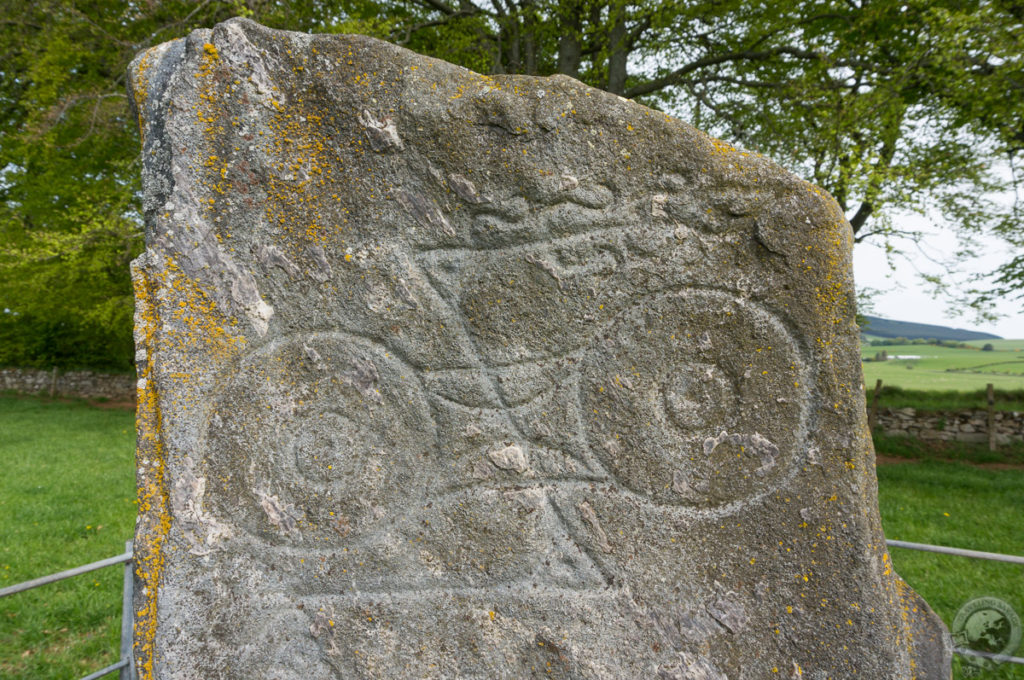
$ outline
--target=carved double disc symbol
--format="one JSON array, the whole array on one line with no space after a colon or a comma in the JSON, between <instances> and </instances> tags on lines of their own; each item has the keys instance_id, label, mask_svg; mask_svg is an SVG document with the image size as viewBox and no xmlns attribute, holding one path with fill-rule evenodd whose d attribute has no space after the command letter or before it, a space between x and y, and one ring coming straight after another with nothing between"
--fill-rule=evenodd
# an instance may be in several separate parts
<instances>
[{"instance_id":1,"label":"carved double disc symbol","mask_svg":"<svg viewBox=\"0 0 1024 680\"><path fill-rule=\"evenodd\" d=\"M434 424L414 371L377 344L355 336L332 332L308 334L275 342L247 356L218 396L207 434L210 473L225 487L235 487L231 494L214 493L210 502L219 515L272 542L293 544L314 539L300 537L308 527L330 536L354 539L370 530L382 508L404 508L411 500L411 491L426 486L421 457L434 441ZM241 503L222 505L222 497L242 499Z\"/></svg>"},{"instance_id":2,"label":"carved double disc symbol","mask_svg":"<svg viewBox=\"0 0 1024 680\"><path fill-rule=\"evenodd\" d=\"M626 487L659 503L709 509L732 505L758 497L776 487L798 461L805 439L809 376L798 347L781 320L762 306L718 290L685 289L648 298L617 317L584 356L581 400L590 424L588 431L591 446L608 470Z\"/></svg>"}]
</instances>

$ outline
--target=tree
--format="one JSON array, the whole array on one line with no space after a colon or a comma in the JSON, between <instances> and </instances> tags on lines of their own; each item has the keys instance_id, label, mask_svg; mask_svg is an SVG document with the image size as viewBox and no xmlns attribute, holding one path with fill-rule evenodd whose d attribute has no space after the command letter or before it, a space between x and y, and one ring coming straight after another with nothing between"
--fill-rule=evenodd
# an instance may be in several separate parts
<instances>
[{"instance_id":1,"label":"tree","mask_svg":"<svg viewBox=\"0 0 1024 680\"><path fill-rule=\"evenodd\" d=\"M124 95L116 89L118 75L113 71L131 48L110 39L75 8L54 3L4 8L2 29L2 65L0 135L0 308L7 310L0 322L4 363L53 363L70 366L80 362L75 348L117 339L122 358L131 343L125 341L123 329L130 323L132 305L126 264L137 249L137 212L133 208L130 160L125 151ZM103 364L127 362L99 360Z\"/></svg>"},{"instance_id":2,"label":"tree","mask_svg":"<svg viewBox=\"0 0 1024 680\"><path fill-rule=\"evenodd\" d=\"M242 13L284 28L303 30L315 27L317 17L334 9L322 3L238 3L186 1L131 3L118 0L18 2L0 2L0 188L0 364L131 369L134 353L131 334L133 303L128 264L142 247L137 127L129 114L125 82L127 64L139 50Z\"/></svg>"},{"instance_id":3,"label":"tree","mask_svg":"<svg viewBox=\"0 0 1024 680\"><path fill-rule=\"evenodd\" d=\"M368 33L485 73L567 74L595 86L683 116L708 131L772 157L833 193L848 215L857 239L893 239L903 233L892 217L896 209L940 214L964 240L963 256L970 255L970 236L988 230L1021 247L1019 207L993 204L985 196L1016 184L1018 177L998 173L1024 149L1024 22L1015 1L821 0L752 3L735 0L653 0L643 3L561 0L304 0L300 2L180 0L129 3L122 0L0 2L0 105L0 312L0 339L57 328L50 336L73 348L87 341L112 364L129 366L131 301L126 264L140 249L136 134L124 93L124 70L136 51L241 13L281 29ZM1024 256L1004 266L994 288L974 298L1020 289L1024 276ZM20 361L50 361L75 354L67 349L42 355L29 351Z\"/></svg>"},{"instance_id":4,"label":"tree","mask_svg":"<svg viewBox=\"0 0 1024 680\"><path fill-rule=\"evenodd\" d=\"M845 19L829 33L836 46L822 62L804 62L782 89L755 91L746 107L738 89L718 112L741 126L747 120L750 129L738 133L754 140L762 150L833 193L851 221L858 242L879 236L892 248L901 236L917 243L922 236L899 227L896 212L916 212L953 229L960 238L960 249L951 260L973 256L975 236L986 233L1002 237L1012 249L1024 245L1019 228L1024 212L1018 198L1005 200L1006 193L1019 190L1022 178L1017 174L1015 159L1024 148L1024 32L1020 7L1009 3L926 3L862 4L854 20ZM1013 259L958 301L981 311L995 298L1024 291L1024 258ZM764 68L744 65L745 79L765 85ZM942 276L930 279L939 288L947 282Z\"/></svg>"}]
</instances>

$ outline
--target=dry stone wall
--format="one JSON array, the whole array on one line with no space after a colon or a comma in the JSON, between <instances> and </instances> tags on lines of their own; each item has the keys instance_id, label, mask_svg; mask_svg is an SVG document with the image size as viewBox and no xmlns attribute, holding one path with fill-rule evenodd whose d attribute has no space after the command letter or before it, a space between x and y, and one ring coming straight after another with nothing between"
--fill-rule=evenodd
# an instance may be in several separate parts
<instances>
[{"instance_id":1,"label":"dry stone wall","mask_svg":"<svg viewBox=\"0 0 1024 680\"><path fill-rule=\"evenodd\" d=\"M880 408L877 414L877 424L886 434L911 436L926 440L958 441L980 443L989 441L988 412L984 409L960 411L922 411L912 408L902 408L898 409ZM1002 444L1024 441L1024 412L1014 412L994 411L995 443Z\"/></svg>"},{"instance_id":2,"label":"dry stone wall","mask_svg":"<svg viewBox=\"0 0 1024 680\"><path fill-rule=\"evenodd\" d=\"M59 396L95 399L101 398L116 401L129 401L135 399L136 383L135 377L130 375L109 374L86 371L57 372L34 369L6 368L0 370L0 390L10 390L27 394L54 394Z\"/></svg>"}]
</instances>

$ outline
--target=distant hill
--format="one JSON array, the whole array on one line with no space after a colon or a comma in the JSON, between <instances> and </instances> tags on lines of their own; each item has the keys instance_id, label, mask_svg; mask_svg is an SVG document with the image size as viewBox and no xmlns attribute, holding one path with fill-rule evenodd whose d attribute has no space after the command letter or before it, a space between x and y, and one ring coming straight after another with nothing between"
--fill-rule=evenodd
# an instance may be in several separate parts
<instances>
[{"instance_id":1,"label":"distant hill","mask_svg":"<svg viewBox=\"0 0 1024 680\"><path fill-rule=\"evenodd\" d=\"M903 337L909 339L928 339L961 341L995 339L1001 339L998 335L936 325L907 322L884 319L879 317L864 315L869 324L861 329L863 333L884 338Z\"/></svg>"}]
</instances>

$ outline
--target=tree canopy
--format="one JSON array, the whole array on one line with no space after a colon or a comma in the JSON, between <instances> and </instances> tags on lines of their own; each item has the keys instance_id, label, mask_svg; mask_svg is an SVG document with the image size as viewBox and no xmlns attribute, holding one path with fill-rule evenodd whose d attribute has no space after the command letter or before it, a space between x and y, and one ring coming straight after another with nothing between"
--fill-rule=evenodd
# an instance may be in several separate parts
<instances>
[{"instance_id":1,"label":"tree canopy","mask_svg":"<svg viewBox=\"0 0 1024 680\"><path fill-rule=\"evenodd\" d=\"M137 128L129 112L125 83L127 66L137 51L242 13L255 13L243 4L187 1L139 3L116 0L22 2L3 0L0 24L0 252L0 365L11 364L129 370L134 356L132 333L133 298L128 263L142 248ZM260 9L266 23L296 30L308 30L318 9L314 4L269 5Z\"/></svg>"},{"instance_id":2,"label":"tree canopy","mask_svg":"<svg viewBox=\"0 0 1024 680\"><path fill-rule=\"evenodd\" d=\"M0 0L0 108L0 363L130 368L132 303L127 263L141 249L137 135L124 92L125 68L137 51L241 13L276 29L367 33L484 73L568 74L589 84L679 115L713 134L773 158L834 194L849 218L857 240L882 240L894 248L905 231L893 216L911 210L940 220L963 239L962 255L970 255L971 236L989 232L1005 238L1012 253L1023 245L1020 203L992 198L1019 185L1016 160L1024 146L1024 9L1016 2L818 0L763 3L733 0L665 0L636 3L577 0L305 0L291 4L269 0L137 2L115 0L19 2ZM1020 295L1024 256L1012 258L974 300L981 303L995 295Z\"/></svg>"}]
</instances>

